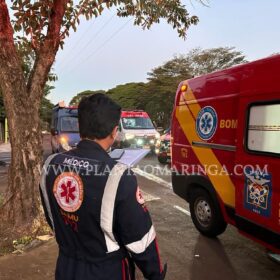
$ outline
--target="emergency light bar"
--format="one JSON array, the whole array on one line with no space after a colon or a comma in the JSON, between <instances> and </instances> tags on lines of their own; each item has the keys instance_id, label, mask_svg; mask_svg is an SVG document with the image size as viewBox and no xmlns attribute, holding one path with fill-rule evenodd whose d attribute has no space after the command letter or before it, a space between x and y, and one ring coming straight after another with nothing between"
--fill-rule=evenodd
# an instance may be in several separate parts
<instances>
[{"instance_id":1,"label":"emergency light bar","mask_svg":"<svg viewBox=\"0 0 280 280\"><path fill-rule=\"evenodd\" d=\"M60 108L64 108L65 106L66 108L65 103L64 101L60 101L58 104L59 109Z\"/></svg>"}]
</instances>

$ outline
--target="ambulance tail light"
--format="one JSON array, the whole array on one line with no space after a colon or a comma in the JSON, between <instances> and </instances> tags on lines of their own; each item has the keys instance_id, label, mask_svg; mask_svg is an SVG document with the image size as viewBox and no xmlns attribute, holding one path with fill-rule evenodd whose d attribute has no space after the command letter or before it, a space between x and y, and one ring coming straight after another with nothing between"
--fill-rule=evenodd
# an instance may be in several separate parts
<instances>
[{"instance_id":1,"label":"ambulance tail light","mask_svg":"<svg viewBox=\"0 0 280 280\"><path fill-rule=\"evenodd\" d=\"M184 84L186 85L182 85L181 87L181 91L182 93L187 91L188 89L188 85Z\"/></svg>"},{"instance_id":2,"label":"ambulance tail light","mask_svg":"<svg viewBox=\"0 0 280 280\"><path fill-rule=\"evenodd\" d=\"M180 84L177 91L175 105L178 106L184 104L184 103L183 99L184 101L183 95L184 97L187 92L189 88L188 84L181 83L183 84Z\"/></svg>"}]
</instances>

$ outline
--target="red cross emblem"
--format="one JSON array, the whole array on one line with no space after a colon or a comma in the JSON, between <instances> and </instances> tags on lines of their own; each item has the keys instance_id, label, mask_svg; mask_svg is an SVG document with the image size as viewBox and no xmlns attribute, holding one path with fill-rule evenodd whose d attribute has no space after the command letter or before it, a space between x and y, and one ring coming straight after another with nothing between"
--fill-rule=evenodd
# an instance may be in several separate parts
<instances>
[{"instance_id":1,"label":"red cross emblem","mask_svg":"<svg viewBox=\"0 0 280 280\"><path fill-rule=\"evenodd\" d=\"M70 172L65 172L56 178L53 189L53 192L57 202L61 208L65 211L69 212L73 212L77 211L80 207L83 201L83 184L81 179L77 174Z\"/></svg>"}]
</instances>

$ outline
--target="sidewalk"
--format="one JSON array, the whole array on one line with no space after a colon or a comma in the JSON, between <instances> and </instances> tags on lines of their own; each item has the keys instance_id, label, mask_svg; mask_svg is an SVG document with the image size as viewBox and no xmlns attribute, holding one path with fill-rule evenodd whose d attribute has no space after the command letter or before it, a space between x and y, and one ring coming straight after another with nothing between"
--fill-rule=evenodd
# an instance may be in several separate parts
<instances>
[{"instance_id":1,"label":"sidewalk","mask_svg":"<svg viewBox=\"0 0 280 280\"><path fill-rule=\"evenodd\" d=\"M57 254L58 252L56 243L54 239L53 239L36 248L24 253L20 255L16 255L12 254L6 256L0 257L0 280L12 280L16 279L20 280L47 280L54 279L54 273L56 262Z\"/></svg>"},{"instance_id":2,"label":"sidewalk","mask_svg":"<svg viewBox=\"0 0 280 280\"><path fill-rule=\"evenodd\" d=\"M0 257L0 280L14 280L16 279L21 280L49 280L54 279L56 263L58 252L58 248L55 239L51 239L38 247L25 252L19 255L12 254L5 256ZM136 280L144 280L142 275L137 268L136 273Z\"/></svg>"},{"instance_id":3,"label":"sidewalk","mask_svg":"<svg viewBox=\"0 0 280 280\"><path fill-rule=\"evenodd\" d=\"M11 148L10 143L6 144L2 143L4 144L0 144L0 153L5 153L3 152L7 153L5 152L11 152Z\"/></svg>"}]
</instances>

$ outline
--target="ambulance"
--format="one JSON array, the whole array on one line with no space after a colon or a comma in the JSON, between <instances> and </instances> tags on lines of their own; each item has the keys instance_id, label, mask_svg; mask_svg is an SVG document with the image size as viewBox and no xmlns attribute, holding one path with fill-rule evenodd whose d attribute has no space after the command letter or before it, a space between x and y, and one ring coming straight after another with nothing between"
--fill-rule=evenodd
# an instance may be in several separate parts
<instances>
[{"instance_id":1,"label":"ambulance","mask_svg":"<svg viewBox=\"0 0 280 280\"><path fill-rule=\"evenodd\" d=\"M66 107L64 101L61 101L54 107L52 111L51 134L51 143L52 153L56 153L68 151L77 146L77 145L80 140L79 128L78 121L78 107Z\"/></svg>"},{"instance_id":2,"label":"ambulance","mask_svg":"<svg viewBox=\"0 0 280 280\"><path fill-rule=\"evenodd\" d=\"M160 138L160 134L156 130L152 121L147 113L141 110L123 110L121 115L121 119L120 121L118 134L114 145L115 147L124 148L130 147L133 148L140 148L149 149L154 152L156 143Z\"/></svg>"},{"instance_id":3,"label":"ambulance","mask_svg":"<svg viewBox=\"0 0 280 280\"><path fill-rule=\"evenodd\" d=\"M244 235L260 243L275 253L280 253L280 54L268 58L188 80L181 83L177 91L172 120L171 145L172 169L172 181L174 192L189 203L192 220L198 231L209 237L214 237L224 232L228 224L233 225Z\"/></svg>"}]
</instances>

